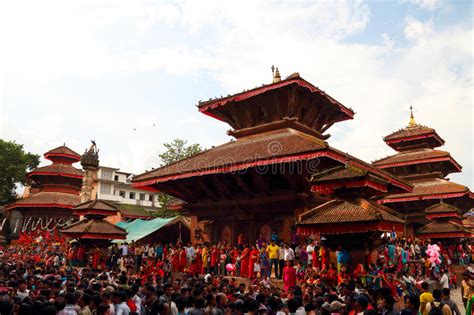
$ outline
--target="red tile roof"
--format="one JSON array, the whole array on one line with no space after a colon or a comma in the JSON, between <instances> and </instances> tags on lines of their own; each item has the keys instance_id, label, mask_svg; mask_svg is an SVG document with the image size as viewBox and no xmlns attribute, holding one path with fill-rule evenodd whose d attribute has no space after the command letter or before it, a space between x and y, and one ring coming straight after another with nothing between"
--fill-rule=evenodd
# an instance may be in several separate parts
<instances>
[{"instance_id":1,"label":"red tile roof","mask_svg":"<svg viewBox=\"0 0 474 315\"><path fill-rule=\"evenodd\" d=\"M427 135L431 134L435 135L441 140L443 145L444 141L437 134L435 130L435 129L420 125L415 126L417 127L407 127L394 132L384 137L384 141L403 138L406 138L419 135Z\"/></svg>"},{"instance_id":2,"label":"red tile roof","mask_svg":"<svg viewBox=\"0 0 474 315\"><path fill-rule=\"evenodd\" d=\"M435 204L425 209L425 213L429 214L440 213L456 212L460 212L460 209L457 208L451 205L447 204L443 202L439 202L441 203Z\"/></svg>"},{"instance_id":3,"label":"red tile roof","mask_svg":"<svg viewBox=\"0 0 474 315\"><path fill-rule=\"evenodd\" d=\"M58 147L47 152L43 155L47 158L49 156L66 156L76 160L79 161L81 157L79 154L67 147L63 145L63 146Z\"/></svg>"},{"instance_id":4,"label":"red tile roof","mask_svg":"<svg viewBox=\"0 0 474 315\"><path fill-rule=\"evenodd\" d=\"M72 208L80 203L80 196L75 194L62 193L58 192L40 192L21 199L20 199L14 203L7 206L7 209L19 208L38 207L43 207L48 208L52 207L65 208Z\"/></svg>"},{"instance_id":5,"label":"red tile roof","mask_svg":"<svg viewBox=\"0 0 474 315\"><path fill-rule=\"evenodd\" d=\"M401 202L413 200L434 199L450 198L467 195L471 198L474 198L468 187L447 180L445 179L437 178L433 180L414 182L413 185L413 191L409 193L395 194L388 195L378 202L382 203Z\"/></svg>"},{"instance_id":6,"label":"red tile roof","mask_svg":"<svg viewBox=\"0 0 474 315\"><path fill-rule=\"evenodd\" d=\"M213 109L224 106L229 103L241 101L269 91L279 89L293 84L307 89L311 92L322 96L328 100L340 113L340 117L338 121L349 119L352 119L354 114L353 110L346 107L324 92L299 76L299 74L295 74L290 76L286 79L279 82L261 86L253 89L225 97L209 100L210 101L199 102L198 107L200 111L216 118L221 119L210 113Z\"/></svg>"},{"instance_id":7,"label":"red tile roof","mask_svg":"<svg viewBox=\"0 0 474 315\"><path fill-rule=\"evenodd\" d=\"M137 176L133 180L134 183L142 182L153 179L165 178L175 175L208 170L219 168L227 168L243 166L246 164L261 161L267 161L283 157L305 153L320 151L328 147L327 143L315 138L309 137L301 133L283 130L282 131L264 134L253 137L248 137L229 142L222 145L211 148L189 158Z\"/></svg>"},{"instance_id":8,"label":"red tile roof","mask_svg":"<svg viewBox=\"0 0 474 315\"><path fill-rule=\"evenodd\" d=\"M300 225L312 225L316 224L343 223L365 222L372 221L383 221L401 223L405 221L401 218L400 218L398 213L382 205L380 205L374 202L359 198L354 200L332 200L314 208L300 215Z\"/></svg>"},{"instance_id":9,"label":"red tile roof","mask_svg":"<svg viewBox=\"0 0 474 315\"><path fill-rule=\"evenodd\" d=\"M427 149L418 149L416 150L404 151L400 153L374 161L372 164L377 167L384 168L400 166L405 165L423 163L427 163L445 160L451 162L458 171L461 171L461 166L452 158L448 152L443 151L439 150Z\"/></svg>"},{"instance_id":10,"label":"red tile roof","mask_svg":"<svg viewBox=\"0 0 474 315\"><path fill-rule=\"evenodd\" d=\"M91 220L85 219L78 222L72 224L68 226L61 230L62 233L71 238L76 238L101 239L125 239L127 234L126 230L115 225L105 220Z\"/></svg>"},{"instance_id":11,"label":"red tile roof","mask_svg":"<svg viewBox=\"0 0 474 315\"><path fill-rule=\"evenodd\" d=\"M462 224L452 221L434 221L425 225L418 229L417 233L420 235L424 235L430 238L441 238L460 237L461 233L467 236L470 234Z\"/></svg>"},{"instance_id":12,"label":"red tile roof","mask_svg":"<svg viewBox=\"0 0 474 315\"><path fill-rule=\"evenodd\" d=\"M83 173L81 170L77 169L71 165L67 164L50 164L52 165L42 166L44 167L39 167L35 169L27 175L29 177L35 175L59 175L81 178L83 177Z\"/></svg>"}]
</instances>

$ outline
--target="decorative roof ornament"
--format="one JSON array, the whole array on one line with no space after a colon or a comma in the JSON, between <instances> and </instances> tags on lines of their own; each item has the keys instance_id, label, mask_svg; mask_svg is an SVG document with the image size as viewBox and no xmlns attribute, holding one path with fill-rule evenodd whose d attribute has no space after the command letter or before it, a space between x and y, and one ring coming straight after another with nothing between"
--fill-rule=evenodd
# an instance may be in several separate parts
<instances>
[{"instance_id":1,"label":"decorative roof ornament","mask_svg":"<svg viewBox=\"0 0 474 315\"><path fill-rule=\"evenodd\" d=\"M418 126L415 121L413 113L413 108L414 107L410 106L410 120L408 126L409 128L413 128Z\"/></svg>"},{"instance_id":2,"label":"decorative roof ornament","mask_svg":"<svg viewBox=\"0 0 474 315\"><path fill-rule=\"evenodd\" d=\"M276 83L281 81L281 77L278 67L275 67L273 64L271 68L272 69L273 81L273 83Z\"/></svg>"},{"instance_id":3,"label":"decorative roof ornament","mask_svg":"<svg viewBox=\"0 0 474 315\"><path fill-rule=\"evenodd\" d=\"M99 165L99 157L98 155L99 151L94 140L91 140L91 145L88 150L87 148L81 158L81 164L85 169L86 167L93 168L97 168Z\"/></svg>"}]
</instances>

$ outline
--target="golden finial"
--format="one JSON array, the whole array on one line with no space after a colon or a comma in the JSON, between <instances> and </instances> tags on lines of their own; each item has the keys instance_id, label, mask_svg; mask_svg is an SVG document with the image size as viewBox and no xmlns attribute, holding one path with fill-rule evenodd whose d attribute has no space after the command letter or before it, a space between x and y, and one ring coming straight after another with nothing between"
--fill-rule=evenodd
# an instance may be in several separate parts
<instances>
[{"instance_id":1,"label":"golden finial","mask_svg":"<svg viewBox=\"0 0 474 315\"><path fill-rule=\"evenodd\" d=\"M278 67L274 67L272 64L273 83L280 82L281 80L281 75L280 75Z\"/></svg>"},{"instance_id":2,"label":"golden finial","mask_svg":"<svg viewBox=\"0 0 474 315\"><path fill-rule=\"evenodd\" d=\"M413 108L414 107L410 106L410 120L408 126L409 127L416 127L417 125L414 118L413 112Z\"/></svg>"}]
</instances>

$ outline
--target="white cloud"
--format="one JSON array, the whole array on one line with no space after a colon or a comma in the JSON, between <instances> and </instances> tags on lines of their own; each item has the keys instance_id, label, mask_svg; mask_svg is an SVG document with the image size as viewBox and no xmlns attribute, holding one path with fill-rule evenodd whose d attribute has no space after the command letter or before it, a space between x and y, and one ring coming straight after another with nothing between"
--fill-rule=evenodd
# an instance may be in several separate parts
<instances>
[{"instance_id":1,"label":"white cloud","mask_svg":"<svg viewBox=\"0 0 474 315\"><path fill-rule=\"evenodd\" d=\"M433 34L433 24L432 19L426 22L422 22L412 17L407 17L404 30L405 37L410 40L414 41L423 40L425 39Z\"/></svg>"},{"instance_id":2,"label":"white cloud","mask_svg":"<svg viewBox=\"0 0 474 315\"><path fill-rule=\"evenodd\" d=\"M411 0L412 3L418 6L423 9L425 9L431 11L438 9L442 7L444 1L442 0Z\"/></svg>"}]
</instances>

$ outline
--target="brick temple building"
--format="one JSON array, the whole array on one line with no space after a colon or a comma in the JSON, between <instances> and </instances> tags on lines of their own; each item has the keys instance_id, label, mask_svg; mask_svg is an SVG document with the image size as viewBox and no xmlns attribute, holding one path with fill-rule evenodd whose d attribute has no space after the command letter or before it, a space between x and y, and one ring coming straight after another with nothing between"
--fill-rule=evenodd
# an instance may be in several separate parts
<instances>
[{"instance_id":1,"label":"brick temple building","mask_svg":"<svg viewBox=\"0 0 474 315\"><path fill-rule=\"evenodd\" d=\"M247 241L253 242L260 233L267 237L275 229L282 238L288 241L297 221L297 216L316 206L329 200L330 196L313 192L311 183L307 180L314 174L349 163L358 169L369 171L389 186L391 192L412 192L411 184L333 147L328 144L328 129L336 123L354 118L354 112L337 101L320 89L303 79L296 73L282 81L277 70L272 84L265 85L233 95L198 103L198 109L202 113L226 123L233 129L228 132L234 140L173 164L139 175L131 183L137 188L164 192L184 201L183 210L191 216L192 241L207 239L212 241L225 240L235 244L239 235L244 235Z\"/></svg>"}]
</instances>

